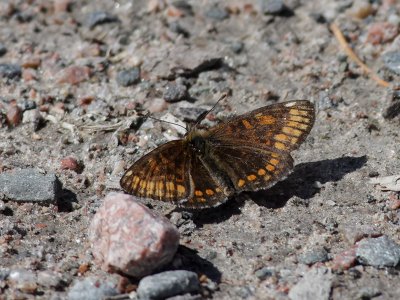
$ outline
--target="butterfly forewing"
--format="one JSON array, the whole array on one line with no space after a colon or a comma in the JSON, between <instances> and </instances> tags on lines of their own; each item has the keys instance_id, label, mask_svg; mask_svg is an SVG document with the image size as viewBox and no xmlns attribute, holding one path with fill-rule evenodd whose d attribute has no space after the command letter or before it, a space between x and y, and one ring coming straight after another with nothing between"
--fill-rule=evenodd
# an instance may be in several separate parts
<instances>
[{"instance_id":1,"label":"butterfly forewing","mask_svg":"<svg viewBox=\"0 0 400 300\"><path fill-rule=\"evenodd\" d=\"M175 140L167 143L157 148L141 158L130 167L123 176L120 181L121 187L128 193L136 196L150 198L159 200L176 202L182 199L189 197L190 193L189 166L190 163L189 154L183 144L183 140Z\"/></svg>"},{"instance_id":2,"label":"butterfly forewing","mask_svg":"<svg viewBox=\"0 0 400 300\"><path fill-rule=\"evenodd\" d=\"M309 101L303 100L298 100L275 104L260 108L232 119L225 123L218 125L210 130L210 140L215 145L241 145L244 143L253 147L266 149L277 152L288 152L297 148L304 140L310 131L313 125L315 117L314 107Z\"/></svg>"}]
</instances>

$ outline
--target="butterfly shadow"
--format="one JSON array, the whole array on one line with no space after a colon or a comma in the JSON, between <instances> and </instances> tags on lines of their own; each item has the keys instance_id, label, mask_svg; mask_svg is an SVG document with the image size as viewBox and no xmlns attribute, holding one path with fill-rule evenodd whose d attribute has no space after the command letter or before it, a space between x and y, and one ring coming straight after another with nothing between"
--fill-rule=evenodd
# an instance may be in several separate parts
<instances>
[{"instance_id":1,"label":"butterfly shadow","mask_svg":"<svg viewBox=\"0 0 400 300\"><path fill-rule=\"evenodd\" d=\"M367 156L355 157L346 156L344 157L313 162L302 163L296 166L291 174L284 180L279 182L268 190L253 192L248 193L249 197L257 204L268 208L280 208L284 206L291 197L296 196L304 200L308 200L321 190L321 185L328 182L335 182L340 180L347 174L355 171L363 166L367 160ZM319 182L321 184L315 184Z\"/></svg>"}]
</instances>

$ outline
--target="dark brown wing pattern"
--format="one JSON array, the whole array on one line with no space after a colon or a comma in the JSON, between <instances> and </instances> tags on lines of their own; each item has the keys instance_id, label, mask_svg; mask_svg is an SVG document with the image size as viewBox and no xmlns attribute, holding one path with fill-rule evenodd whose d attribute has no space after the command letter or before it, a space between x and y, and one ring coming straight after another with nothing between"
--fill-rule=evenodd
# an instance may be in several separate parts
<instances>
[{"instance_id":1,"label":"dark brown wing pattern","mask_svg":"<svg viewBox=\"0 0 400 300\"><path fill-rule=\"evenodd\" d=\"M236 191L265 189L286 176L293 166L293 161L289 152L299 147L310 131L314 123L315 116L314 107L309 101L298 100L263 107L235 118L225 123L212 128L208 137L211 147L210 156L217 162L221 169L227 173L235 187Z\"/></svg>"},{"instance_id":2,"label":"dark brown wing pattern","mask_svg":"<svg viewBox=\"0 0 400 300\"><path fill-rule=\"evenodd\" d=\"M189 174L189 165L190 163L189 154L183 146L183 140L175 140L162 145L141 158L132 165L126 172L120 180L120 184L124 191L135 196L144 197L165 201L175 202L189 197L191 188Z\"/></svg>"}]
</instances>

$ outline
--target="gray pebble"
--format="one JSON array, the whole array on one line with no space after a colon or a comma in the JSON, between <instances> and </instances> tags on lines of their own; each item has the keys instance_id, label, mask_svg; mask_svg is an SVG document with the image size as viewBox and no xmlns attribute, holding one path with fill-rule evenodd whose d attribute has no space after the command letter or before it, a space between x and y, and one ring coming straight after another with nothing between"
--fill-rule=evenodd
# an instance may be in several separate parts
<instances>
[{"instance_id":1,"label":"gray pebble","mask_svg":"<svg viewBox=\"0 0 400 300\"><path fill-rule=\"evenodd\" d=\"M163 98L168 102L175 102L183 100L188 98L188 93L187 88L185 85L181 84L168 84L164 92Z\"/></svg>"},{"instance_id":2,"label":"gray pebble","mask_svg":"<svg viewBox=\"0 0 400 300\"><path fill-rule=\"evenodd\" d=\"M232 43L230 47L233 52L237 54L241 53L244 47L244 43L239 41L236 41L232 42Z\"/></svg>"},{"instance_id":3,"label":"gray pebble","mask_svg":"<svg viewBox=\"0 0 400 300\"><path fill-rule=\"evenodd\" d=\"M55 202L61 191L61 184L55 174L43 174L35 169L24 169L15 171L5 172L0 174L0 198L2 197L5 199L15 201Z\"/></svg>"},{"instance_id":4,"label":"gray pebble","mask_svg":"<svg viewBox=\"0 0 400 300\"><path fill-rule=\"evenodd\" d=\"M207 11L206 11L205 15L207 18L212 19L217 21L221 21L228 18L229 16L228 12L224 9L221 8L217 6L214 6Z\"/></svg>"},{"instance_id":5,"label":"gray pebble","mask_svg":"<svg viewBox=\"0 0 400 300\"><path fill-rule=\"evenodd\" d=\"M260 9L260 10L263 14L278 15L286 13L288 9L282 0L260 0L258 1Z\"/></svg>"},{"instance_id":6,"label":"gray pebble","mask_svg":"<svg viewBox=\"0 0 400 300\"><path fill-rule=\"evenodd\" d=\"M118 73L116 79L117 83L121 86L127 87L140 82L140 69L136 67L128 70L123 70L119 72Z\"/></svg>"},{"instance_id":7,"label":"gray pebble","mask_svg":"<svg viewBox=\"0 0 400 300\"><path fill-rule=\"evenodd\" d=\"M92 29L93 28L98 25L100 25L106 23L117 22L118 20L118 18L117 17L112 15L107 12L99 11L100 12L95 12L89 13L86 17L86 23L88 27Z\"/></svg>"},{"instance_id":8,"label":"gray pebble","mask_svg":"<svg viewBox=\"0 0 400 300\"><path fill-rule=\"evenodd\" d=\"M68 300L96 300L104 298L106 296L113 296L118 294L117 290L112 283L108 282L104 282L96 278L92 277L88 277L83 280L75 282L72 287L68 293Z\"/></svg>"},{"instance_id":9,"label":"gray pebble","mask_svg":"<svg viewBox=\"0 0 400 300\"><path fill-rule=\"evenodd\" d=\"M387 69L398 75L400 75L400 51L392 51L385 54L384 54L382 58Z\"/></svg>"},{"instance_id":10,"label":"gray pebble","mask_svg":"<svg viewBox=\"0 0 400 300\"><path fill-rule=\"evenodd\" d=\"M188 271L182 270L176 271L170 271L164 272L143 278L140 282L138 287L137 292L139 299L163 299L177 295L187 293L193 292L197 292L200 288L200 284L196 273Z\"/></svg>"},{"instance_id":11,"label":"gray pebble","mask_svg":"<svg viewBox=\"0 0 400 300\"><path fill-rule=\"evenodd\" d=\"M274 276L276 275L276 271L272 269L267 267L262 267L264 268L259 269L254 273L256 277L260 280L264 280L269 277Z\"/></svg>"},{"instance_id":12,"label":"gray pebble","mask_svg":"<svg viewBox=\"0 0 400 300\"><path fill-rule=\"evenodd\" d=\"M328 252L323 248L316 248L318 249L313 249L299 256L299 262L307 265L311 265L318 262L324 262L328 260Z\"/></svg>"},{"instance_id":13,"label":"gray pebble","mask_svg":"<svg viewBox=\"0 0 400 300\"><path fill-rule=\"evenodd\" d=\"M0 43L0 57L7 53L7 49L4 44Z\"/></svg>"},{"instance_id":14,"label":"gray pebble","mask_svg":"<svg viewBox=\"0 0 400 300\"><path fill-rule=\"evenodd\" d=\"M361 264L374 266L377 267L394 267L398 265L400 261L400 246L386 236L382 236L377 238L369 238L361 240L358 244L356 252L357 259Z\"/></svg>"},{"instance_id":15,"label":"gray pebble","mask_svg":"<svg viewBox=\"0 0 400 300\"><path fill-rule=\"evenodd\" d=\"M311 299L328 300L330 296L332 285L332 274L330 270L324 267L322 268L314 268L310 269L298 283L294 286L293 286L289 292L289 299L294 300L307 300Z\"/></svg>"},{"instance_id":16,"label":"gray pebble","mask_svg":"<svg viewBox=\"0 0 400 300\"><path fill-rule=\"evenodd\" d=\"M0 64L0 77L2 77L10 79L19 78L21 75L22 71L20 66L16 64Z\"/></svg>"}]
</instances>

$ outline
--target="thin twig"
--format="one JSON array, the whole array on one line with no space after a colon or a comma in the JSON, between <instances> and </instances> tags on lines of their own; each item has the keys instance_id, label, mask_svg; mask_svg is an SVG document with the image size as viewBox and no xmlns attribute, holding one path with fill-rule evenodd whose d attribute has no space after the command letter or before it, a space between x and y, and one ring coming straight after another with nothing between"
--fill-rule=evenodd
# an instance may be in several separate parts
<instances>
[{"instance_id":1,"label":"thin twig","mask_svg":"<svg viewBox=\"0 0 400 300\"><path fill-rule=\"evenodd\" d=\"M338 26L334 23L330 24L330 28L334 34L339 43L348 56L360 66L366 74L367 74L380 85L384 87L390 87L390 83L382 79L376 74L366 65L361 61L348 44L341 31Z\"/></svg>"}]
</instances>

